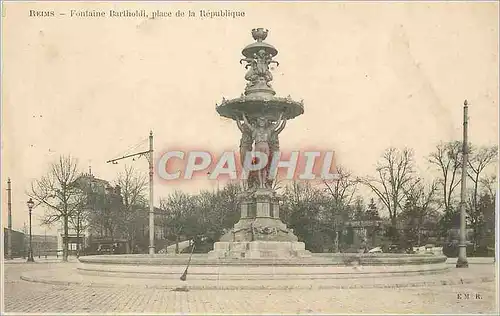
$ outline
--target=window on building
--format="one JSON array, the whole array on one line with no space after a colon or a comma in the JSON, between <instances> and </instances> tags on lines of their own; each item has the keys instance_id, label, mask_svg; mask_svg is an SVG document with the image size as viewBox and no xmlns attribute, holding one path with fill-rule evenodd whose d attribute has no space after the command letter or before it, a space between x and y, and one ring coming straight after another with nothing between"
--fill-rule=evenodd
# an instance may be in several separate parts
<instances>
[{"instance_id":1,"label":"window on building","mask_svg":"<svg viewBox=\"0 0 500 316\"><path fill-rule=\"evenodd\" d=\"M157 239L162 239L164 238L164 234L162 233L164 233L162 229L155 229L155 235Z\"/></svg>"}]
</instances>

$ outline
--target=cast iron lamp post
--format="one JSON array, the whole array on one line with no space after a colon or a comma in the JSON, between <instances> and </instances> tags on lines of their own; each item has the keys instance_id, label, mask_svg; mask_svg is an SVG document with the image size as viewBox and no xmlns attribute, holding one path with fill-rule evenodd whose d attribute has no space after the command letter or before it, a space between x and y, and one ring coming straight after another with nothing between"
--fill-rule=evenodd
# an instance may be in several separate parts
<instances>
[{"instance_id":1,"label":"cast iron lamp post","mask_svg":"<svg viewBox=\"0 0 500 316\"><path fill-rule=\"evenodd\" d=\"M27 204L29 211L29 252L27 260L27 262L34 262L32 247L32 229L31 218L32 210L34 206L34 203L31 198L30 198Z\"/></svg>"}]
</instances>

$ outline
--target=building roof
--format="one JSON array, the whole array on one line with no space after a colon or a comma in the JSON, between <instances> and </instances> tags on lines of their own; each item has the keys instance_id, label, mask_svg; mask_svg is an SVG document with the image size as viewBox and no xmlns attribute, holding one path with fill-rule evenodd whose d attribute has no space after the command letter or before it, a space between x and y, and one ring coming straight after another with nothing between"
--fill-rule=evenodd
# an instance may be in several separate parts
<instances>
[{"instance_id":1,"label":"building roof","mask_svg":"<svg viewBox=\"0 0 500 316\"><path fill-rule=\"evenodd\" d=\"M80 186L81 187L88 187L90 184L99 186L100 187L106 187L110 185L109 181L97 178L92 174L88 173L82 173L82 175L80 175L76 181Z\"/></svg>"}]
</instances>

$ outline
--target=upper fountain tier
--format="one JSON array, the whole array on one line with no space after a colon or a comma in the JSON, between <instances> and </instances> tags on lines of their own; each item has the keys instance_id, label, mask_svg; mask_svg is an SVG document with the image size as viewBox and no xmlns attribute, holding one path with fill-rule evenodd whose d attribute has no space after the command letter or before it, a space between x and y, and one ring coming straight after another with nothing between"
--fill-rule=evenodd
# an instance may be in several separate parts
<instances>
[{"instance_id":1,"label":"upper fountain tier","mask_svg":"<svg viewBox=\"0 0 500 316\"><path fill-rule=\"evenodd\" d=\"M279 65L279 63L273 59L278 53L277 49L270 44L264 42L268 34L268 30L262 28L252 29L252 35L256 42L248 45L241 51L245 58L241 59L239 63L246 62L245 68L248 70L245 76L247 83L244 93L238 98L229 100L223 99L220 105L217 105L217 112L222 116L230 118L241 117L241 113L244 113L251 117L265 116L272 120L277 119L282 112L286 119L291 119L304 113L303 102L299 102L292 100L290 96L286 98L275 97L275 92L270 83L273 79L270 68L271 64Z\"/></svg>"}]
</instances>

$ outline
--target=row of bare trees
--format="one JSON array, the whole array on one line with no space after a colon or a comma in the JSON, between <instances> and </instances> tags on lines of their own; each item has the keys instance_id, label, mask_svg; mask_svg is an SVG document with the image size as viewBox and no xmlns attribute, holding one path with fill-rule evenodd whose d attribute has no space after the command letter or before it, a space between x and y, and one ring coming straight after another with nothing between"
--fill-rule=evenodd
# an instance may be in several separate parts
<instances>
[{"instance_id":1,"label":"row of bare trees","mask_svg":"<svg viewBox=\"0 0 500 316\"><path fill-rule=\"evenodd\" d=\"M297 230L304 240L314 244L315 235L321 232L337 230L334 225L341 219L345 222L360 217L364 209L364 218L375 219L379 211L373 212L377 203L389 220L387 235L392 243L421 244L422 230L427 231L431 230L438 237L448 237L449 231L458 226L459 197L456 188L461 182L462 145L459 141L437 144L436 148L427 158L431 177L418 173L413 150L406 148L389 148L385 150L376 164L375 175L371 176L357 177L343 168L339 168L340 179L332 182L323 182L319 187L295 182L285 187L284 194L284 219L289 225ZM469 144L467 207L467 223L474 233L472 239L474 246L479 246L482 241L489 239L490 247L493 240L494 222L494 206L496 191L496 170L492 168L498 156L498 146L475 147ZM359 189L366 186L372 192L378 203L372 200L368 206L364 206L365 199Z\"/></svg>"},{"instance_id":2,"label":"row of bare trees","mask_svg":"<svg viewBox=\"0 0 500 316\"><path fill-rule=\"evenodd\" d=\"M203 236L211 242L216 241L239 219L238 196L242 189L238 183L230 182L225 185L222 189L215 191L210 191L204 190L196 194L188 194L177 190L165 198L161 199L159 210L157 214L157 221L163 228L167 239L175 242L176 246L176 253L179 252L178 242L182 239L196 240L199 237Z\"/></svg>"},{"instance_id":3,"label":"row of bare trees","mask_svg":"<svg viewBox=\"0 0 500 316\"><path fill-rule=\"evenodd\" d=\"M71 157L60 157L59 160L51 164L47 173L43 176L32 183L30 192L27 194L36 202L35 206L42 206L47 211L42 218L42 224L49 225L62 222L64 238L63 253L63 261L68 261L68 237L70 220L74 218L76 214L80 214L85 204L84 196L81 190L77 185L77 180L80 175L76 161Z\"/></svg>"},{"instance_id":4,"label":"row of bare trees","mask_svg":"<svg viewBox=\"0 0 500 316\"><path fill-rule=\"evenodd\" d=\"M387 149L383 154L377 165L377 176L361 178L360 181L371 189L388 212L392 227L396 227L398 218L403 211L407 211L406 217L410 208L412 214L412 219L418 218L416 225L420 225L426 216L440 214L442 218L441 222L443 231L448 231L453 225L453 218L457 217L459 199L456 188L461 183L462 157L462 142L455 141L437 144L436 150L428 156L428 161L434 172L438 171L438 176L434 180L427 181L416 173L415 161L413 151L407 148L400 149L392 148ZM480 226L485 224L484 219L484 211L480 207L479 201L482 196L494 204L496 178L495 173L487 172L488 168L497 160L498 146L490 146L476 147L469 145L469 159L467 168L468 184L468 203L467 207L468 223L475 233L474 242L478 244ZM394 238L399 237L395 233Z\"/></svg>"},{"instance_id":5,"label":"row of bare trees","mask_svg":"<svg viewBox=\"0 0 500 316\"><path fill-rule=\"evenodd\" d=\"M386 214L391 228L389 234L394 243L402 238L401 227L408 228L408 235L415 235L415 243L419 244L421 227L439 222L441 231L445 233L456 223L458 206L457 188L461 180L461 142L439 143L427 159L433 173L437 175L430 180L417 172L413 150L406 148L387 148L376 164L375 175L361 177L342 167L337 168L341 178L334 181L325 181L317 185L295 182L279 187L283 198L280 215L289 226L295 229L298 237L319 249L337 239L338 226L352 219L379 219L381 213ZM147 222L147 201L145 197L148 178L129 167L117 175L114 185L120 188L119 192L111 192L107 186L104 191L94 190L97 184L80 172L77 160L68 155L51 164L46 174L33 182L29 194L45 212L42 219L43 224L50 225L57 223L62 224L64 237L63 260L67 260L69 228L75 229L78 237L87 228L113 238L126 238L133 249L135 241L144 236L144 228ZM229 183L223 189L211 192L206 190L194 195L177 191L162 199L157 212L157 223L164 227L164 235L174 242L203 235L215 241L239 219L238 198L241 188L238 184ZM498 150L497 146L475 147L470 145L468 176L469 181L467 211L468 224L474 231L474 241L477 245L484 234L486 222L491 222L495 215L491 211L495 198L496 170L488 171L497 158ZM361 187L368 188L375 198L366 206L367 194L361 191Z\"/></svg>"},{"instance_id":6,"label":"row of bare trees","mask_svg":"<svg viewBox=\"0 0 500 316\"><path fill-rule=\"evenodd\" d=\"M78 160L70 156L62 156L51 164L46 174L39 179L33 181L28 194L36 203L36 207L41 206L45 212L40 216L43 225L49 226L62 224L63 230L63 261L67 261L69 252L68 245L70 228L76 232L76 239L79 244L82 233L90 228L96 231L100 231L101 235L113 237L124 237L133 243L136 238L144 220L144 210L148 206L144 195L147 184L145 176L137 172L132 167L126 167L124 171L118 174L114 184L122 190L119 194L107 194L112 186L98 188L99 183L95 183L93 176L81 172L78 166ZM77 245L77 255L81 246Z\"/></svg>"}]
</instances>

